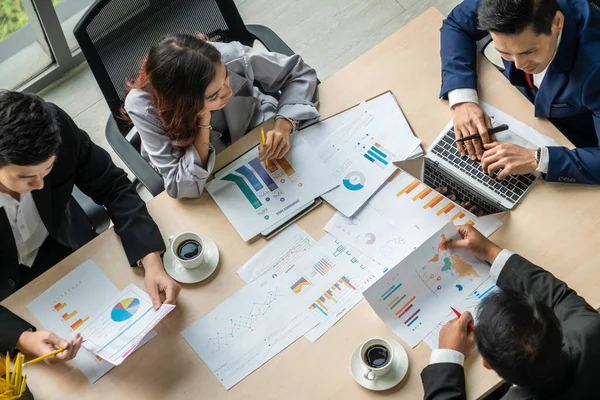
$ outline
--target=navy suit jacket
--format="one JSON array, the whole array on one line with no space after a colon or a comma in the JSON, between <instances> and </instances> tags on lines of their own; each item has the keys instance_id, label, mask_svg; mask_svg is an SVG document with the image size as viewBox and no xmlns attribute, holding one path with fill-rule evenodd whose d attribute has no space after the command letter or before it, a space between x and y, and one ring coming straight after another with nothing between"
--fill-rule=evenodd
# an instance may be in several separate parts
<instances>
[{"instance_id":1,"label":"navy suit jacket","mask_svg":"<svg viewBox=\"0 0 600 400\"><path fill-rule=\"evenodd\" d=\"M562 147L549 147L549 166L546 180L563 182L600 184L600 149L598 144L600 136L600 8L593 7L588 0L556 0L565 18L561 41L556 55L549 67L539 90L535 91L528 86L523 73L511 62L504 61L505 68L504 76L534 104L536 117L549 119L577 148L572 150ZM441 30L442 87L440 96L446 98L449 91L460 88L477 89L476 62L476 42L489 34L478 29L478 9L480 0L465 0L454 9L443 23Z\"/></svg>"}]
</instances>

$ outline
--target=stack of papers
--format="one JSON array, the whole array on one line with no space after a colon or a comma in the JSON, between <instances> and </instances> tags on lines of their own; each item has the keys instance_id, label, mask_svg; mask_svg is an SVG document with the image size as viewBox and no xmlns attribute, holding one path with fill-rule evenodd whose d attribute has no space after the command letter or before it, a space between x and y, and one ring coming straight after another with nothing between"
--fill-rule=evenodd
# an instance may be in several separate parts
<instances>
[{"instance_id":1,"label":"stack of papers","mask_svg":"<svg viewBox=\"0 0 600 400\"><path fill-rule=\"evenodd\" d=\"M326 165L338 182L339 186L322 197L345 216L352 216L375 193L396 170L393 162L402 161L422 155L420 140L415 137L393 95L389 92L378 97L300 131L300 133L311 146L316 149L320 159Z\"/></svg>"},{"instance_id":2,"label":"stack of papers","mask_svg":"<svg viewBox=\"0 0 600 400\"><path fill-rule=\"evenodd\" d=\"M86 329L91 320L92 316L119 295L119 291L93 261L87 261L64 277L30 303L27 307L44 328L67 340ZM85 348L82 347L74 361L77 366L92 384L113 368L113 364L109 363ZM135 348L140 347L157 334L150 330L143 340ZM132 347L129 347L131 353Z\"/></svg>"},{"instance_id":3,"label":"stack of papers","mask_svg":"<svg viewBox=\"0 0 600 400\"><path fill-rule=\"evenodd\" d=\"M169 313L174 309L176 305L162 304L159 309L155 311L149 295L131 283L128 287L115 296L101 308L99 312L88 321L80 333L85 340L83 346L98 356L114 365L120 365L137 347L151 330Z\"/></svg>"},{"instance_id":4,"label":"stack of papers","mask_svg":"<svg viewBox=\"0 0 600 400\"><path fill-rule=\"evenodd\" d=\"M455 225L471 224L487 237L501 226L502 222L495 216L476 217L464 209L402 170L391 182L387 183L360 211L350 218L338 213L325 225L325 230L337 238L354 247L386 268L392 268L427 240L442 227L451 220Z\"/></svg>"}]
</instances>

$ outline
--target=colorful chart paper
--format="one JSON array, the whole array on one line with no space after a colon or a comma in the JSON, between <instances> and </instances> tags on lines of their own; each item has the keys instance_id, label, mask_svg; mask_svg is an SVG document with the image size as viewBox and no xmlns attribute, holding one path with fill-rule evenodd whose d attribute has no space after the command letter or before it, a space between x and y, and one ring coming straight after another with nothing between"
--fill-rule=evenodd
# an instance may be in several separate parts
<instances>
[{"instance_id":1,"label":"colorful chart paper","mask_svg":"<svg viewBox=\"0 0 600 400\"><path fill-rule=\"evenodd\" d=\"M460 236L452 222L448 223L426 241L364 292L365 297L371 306L385 323L410 346L414 347L438 325L448 314L449 307L460 303L486 280L489 274L489 266L465 251L449 249L446 245L448 240L459 240Z\"/></svg>"},{"instance_id":2,"label":"colorful chart paper","mask_svg":"<svg viewBox=\"0 0 600 400\"><path fill-rule=\"evenodd\" d=\"M281 160L270 160L268 166L258 159L258 148L254 148L238 159L230 166L215 174L215 179L205 185L208 191L231 223L246 242L267 229L291 218L314 200L337 185L331 174L309 146L297 135L292 135L291 150Z\"/></svg>"},{"instance_id":3,"label":"colorful chart paper","mask_svg":"<svg viewBox=\"0 0 600 400\"><path fill-rule=\"evenodd\" d=\"M128 298L123 300L116 304L111 313L111 319L116 322L122 322L127 320L133 316L138 310L140 306L140 301L136 298Z\"/></svg>"}]
</instances>

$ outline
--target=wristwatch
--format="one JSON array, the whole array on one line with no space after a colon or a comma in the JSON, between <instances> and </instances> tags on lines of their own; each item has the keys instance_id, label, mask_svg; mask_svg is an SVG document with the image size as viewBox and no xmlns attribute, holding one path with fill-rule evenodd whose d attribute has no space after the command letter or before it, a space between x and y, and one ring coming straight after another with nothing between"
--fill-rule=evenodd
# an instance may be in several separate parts
<instances>
[{"instance_id":1,"label":"wristwatch","mask_svg":"<svg viewBox=\"0 0 600 400\"><path fill-rule=\"evenodd\" d=\"M537 149L535 153L535 160L537 165L539 166L541 155L541 147Z\"/></svg>"}]
</instances>

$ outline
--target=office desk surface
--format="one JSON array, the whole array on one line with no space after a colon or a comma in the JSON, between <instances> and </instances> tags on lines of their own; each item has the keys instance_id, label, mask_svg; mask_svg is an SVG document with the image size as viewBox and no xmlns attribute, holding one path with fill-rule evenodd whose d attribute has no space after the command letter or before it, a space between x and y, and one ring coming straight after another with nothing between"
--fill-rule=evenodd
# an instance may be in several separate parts
<instances>
[{"instance_id":1,"label":"office desk surface","mask_svg":"<svg viewBox=\"0 0 600 400\"><path fill-rule=\"evenodd\" d=\"M419 372L428 364L430 349L423 343L408 352L410 363L408 375L398 387L383 393L371 392L359 386L349 374L349 360L354 349L363 341L376 335L398 339L363 301L313 345L302 338L268 362L229 391L224 388L178 333L244 285L235 271L267 242L262 239L249 244L243 242L206 192L197 200L173 200L164 193L148 203L149 210L161 228L164 237L189 230L210 236L220 249L221 259L218 271L205 283L183 286L177 309L156 328L159 335L133 354L128 360L92 386L72 363L51 368L41 364L29 367L29 383L37 399L317 399L423 398ZM322 116L326 117L387 90L393 91L414 131L426 149L451 117L447 102L438 100L440 83L439 30L443 17L436 9L430 9L320 85ZM495 242L516 252L543 266L565 280L595 307L600 306L600 254L595 247L600 243L598 231L600 224L600 192L594 187L541 182L505 220L504 226L491 237ZM120 290L132 281L143 288L143 272L129 267L115 232L110 230L78 251L32 283L3 302L5 306L32 322L37 323L25 305L86 259L93 259ZM570 144L551 124L533 117L533 106L490 64L484 61L479 64L480 96L486 101L566 145ZM480 355L474 354L465 361L469 398L476 398L486 393L501 381L496 375L482 367ZM299 221L299 225L318 240L324 233L323 227L334 212L331 206L324 204ZM219 155L219 165L223 165L258 142L257 132L253 132Z\"/></svg>"}]
</instances>

